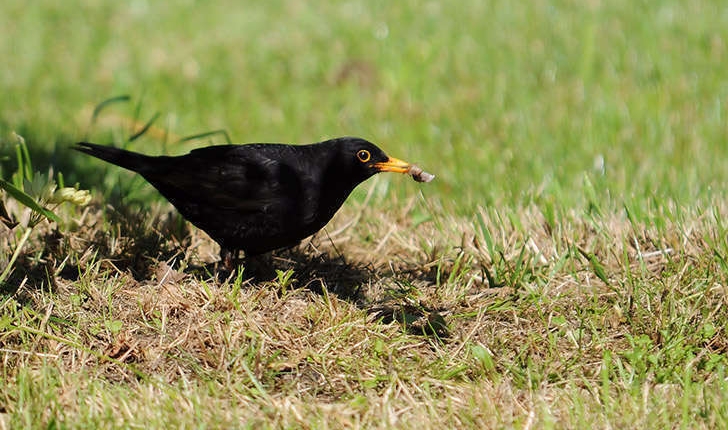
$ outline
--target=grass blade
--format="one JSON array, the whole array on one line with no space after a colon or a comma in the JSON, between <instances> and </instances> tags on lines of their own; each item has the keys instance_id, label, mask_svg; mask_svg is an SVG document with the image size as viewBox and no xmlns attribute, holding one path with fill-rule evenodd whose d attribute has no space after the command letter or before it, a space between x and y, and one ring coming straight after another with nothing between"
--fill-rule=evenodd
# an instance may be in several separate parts
<instances>
[{"instance_id":1,"label":"grass blade","mask_svg":"<svg viewBox=\"0 0 728 430\"><path fill-rule=\"evenodd\" d=\"M105 100L98 104L94 109L92 116L92 122L94 122L103 109L104 109L110 105L117 103L123 102L127 102L131 100L131 97L128 95L122 95L120 96L116 96Z\"/></svg>"},{"instance_id":2,"label":"grass blade","mask_svg":"<svg viewBox=\"0 0 728 430\"><path fill-rule=\"evenodd\" d=\"M227 143L231 144L232 142L228 133L225 129L216 130L193 135L182 138L179 141L180 143L204 138L218 134L224 135Z\"/></svg>"},{"instance_id":3,"label":"grass blade","mask_svg":"<svg viewBox=\"0 0 728 430\"><path fill-rule=\"evenodd\" d=\"M140 137L148 131L155 121L159 118L160 114L160 112L156 112L152 117L140 130L132 135L127 141L132 142Z\"/></svg>"},{"instance_id":4,"label":"grass blade","mask_svg":"<svg viewBox=\"0 0 728 430\"><path fill-rule=\"evenodd\" d=\"M61 220L50 210L44 208L30 196L12 184L4 180L0 179L0 188L4 189L9 195L27 207L53 221L58 222Z\"/></svg>"}]
</instances>

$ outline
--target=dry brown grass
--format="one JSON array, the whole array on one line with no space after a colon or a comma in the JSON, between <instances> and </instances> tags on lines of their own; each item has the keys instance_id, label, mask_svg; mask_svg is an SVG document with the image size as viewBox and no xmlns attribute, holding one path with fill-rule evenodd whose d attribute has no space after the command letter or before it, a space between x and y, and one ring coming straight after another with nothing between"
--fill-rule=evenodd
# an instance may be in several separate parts
<instances>
[{"instance_id":1,"label":"dry brown grass","mask_svg":"<svg viewBox=\"0 0 728 430\"><path fill-rule=\"evenodd\" d=\"M164 204L147 214L97 205L70 215L68 233L39 229L15 272L2 307L3 323L0 346L6 389L0 400L4 426L26 425L29 414L42 414L34 422L117 426L241 426L362 428L415 427L558 427L654 425L699 417L697 425L707 427L726 418L721 402L726 386L717 372L725 363L725 274L715 255L725 249L723 234L712 211L664 216L661 223L632 222L624 215L593 216L566 213L552 226L535 206L515 213L485 208L472 218L453 217L417 198L383 211L375 198L365 204L350 203L322 233L293 250L275 253L273 265L285 272L269 282L217 276L210 270L217 247L202 233L185 225ZM700 384L705 401L686 408L682 399L697 400L684 380L687 367L690 381ZM3 232L4 247L12 244L11 233ZM40 394L33 398L23 397L24 390Z\"/></svg>"}]
</instances>

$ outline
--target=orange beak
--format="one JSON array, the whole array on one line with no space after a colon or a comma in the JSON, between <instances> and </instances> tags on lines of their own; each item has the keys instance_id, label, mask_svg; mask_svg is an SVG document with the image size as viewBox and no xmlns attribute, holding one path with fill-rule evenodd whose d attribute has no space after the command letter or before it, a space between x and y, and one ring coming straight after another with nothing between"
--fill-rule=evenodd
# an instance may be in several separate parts
<instances>
[{"instance_id":1,"label":"orange beak","mask_svg":"<svg viewBox=\"0 0 728 430\"><path fill-rule=\"evenodd\" d=\"M374 168L381 172L408 173L411 166L410 163L392 157L388 157L390 158L385 162L374 163Z\"/></svg>"}]
</instances>

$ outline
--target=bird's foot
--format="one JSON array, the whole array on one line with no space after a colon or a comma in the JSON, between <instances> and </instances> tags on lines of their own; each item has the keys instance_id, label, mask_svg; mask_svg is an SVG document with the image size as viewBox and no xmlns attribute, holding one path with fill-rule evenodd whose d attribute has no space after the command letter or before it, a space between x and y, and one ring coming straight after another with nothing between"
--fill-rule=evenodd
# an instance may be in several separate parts
<instances>
[{"instance_id":1,"label":"bird's foot","mask_svg":"<svg viewBox=\"0 0 728 430\"><path fill-rule=\"evenodd\" d=\"M220 252L220 260L214 263L214 270L215 274L218 279L227 279L236 272L238 264L237 258L239 251L230 249L222 248Z\"/></svg>"},{"instance_id":2,"label":"bird's foot","mask_svg":"<svg viewBox=\"0 0 728 430\"><path fill-rule=\"evenodd\" d=\"M277 276L271 254L267 253L268 254L245 256L243 266L242 268L245 270L246 278L250 278L254 281L262 282L274 280Z\"/></svg>"},{"instance_id":3,"label":"bird's foot","mask_svg":"<svg viewBox=\"0 0 728 430\"><path fill-rule=\"evenodd\" d=\"M232 275L237 277L242 272L245 280L249 280L261 282L274 280L277 275L272 260L271 253L255 255L246 255L244 259L238 259L238 250L231 250L223 248L220 254L220 259L216 264L216 272L219 278L226 279Z\"/></svg>"}]
</instances>

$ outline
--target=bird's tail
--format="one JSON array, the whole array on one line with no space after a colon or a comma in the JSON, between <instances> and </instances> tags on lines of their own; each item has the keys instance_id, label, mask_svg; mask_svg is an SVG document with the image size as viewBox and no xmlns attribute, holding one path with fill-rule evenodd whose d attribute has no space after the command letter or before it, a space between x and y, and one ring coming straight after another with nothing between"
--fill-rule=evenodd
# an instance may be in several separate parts
<instances>
[{"instance_id":1,"label":"bird's tail","mask_svg":"<svg viewBox=\"0 0 728 430\"><path fill-rule=\"evenodd\" d=\"M133 171L141 173L148 169L150 157L145 155L136 153L122 149L85 142L79 142L72 148L74 149L113 164L127 169Z\"/></svg>"}]
</instances>

